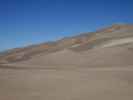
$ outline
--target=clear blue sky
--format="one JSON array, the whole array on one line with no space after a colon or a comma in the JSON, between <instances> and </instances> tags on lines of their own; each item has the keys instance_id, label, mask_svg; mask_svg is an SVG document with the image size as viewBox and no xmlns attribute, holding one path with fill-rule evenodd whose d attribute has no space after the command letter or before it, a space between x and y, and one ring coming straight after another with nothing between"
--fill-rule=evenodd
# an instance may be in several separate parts
<instances>
[{"instance_id":1,"label":"clear blue sky","mask_svg":"<svg viewBox=\"0 0 133 100\"><path fill-rule=\"evenodd\" d=\"M11 48L19 47L43 42L53 40L55 40L65 36L69 36L78 34L81 32L86 32L93 31L100 28L101 27L115 23L133 23L133 0L0 0L0 51L3 50Z\"/></svg>"}]
</instances>

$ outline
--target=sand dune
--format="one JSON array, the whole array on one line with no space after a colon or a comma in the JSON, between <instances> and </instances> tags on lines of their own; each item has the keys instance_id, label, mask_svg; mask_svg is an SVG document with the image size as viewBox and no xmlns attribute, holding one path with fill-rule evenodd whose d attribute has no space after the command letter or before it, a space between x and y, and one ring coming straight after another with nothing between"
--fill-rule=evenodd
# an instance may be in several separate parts
<instances>
[{"instance_id":1,"label":"sand dune","mask_svg":"<svg viewBox=\"0 0 133 100\"><path fill-rule=\"evenodd\" d=\"M114 25L114 26L92 33L86 33L78 36L67 38L54 42L46 43L17 49L9 50L8 52L4 52L0 57L0 100L133 100L133 25Z\"/></svg>"},{"instance_id":2,"label":"sand dune","mask_svg":"<svg viewBox=\"0 0 133 100\"><path fill-rule=\"evenodd\" d=\"M73 68L75 66L76 68L83 67L91 68L92 67L102 67L106 66L110 67L117 66L121 67L125 66L129 66L133 65L133 60L132 62L133 56L133 51L125 47L114 47L112 48L97 48L90 50L82 52L76 52L66 49L65 49L61 51L56 52L45 55L42 54L25 61L17 62L9 64L5 64L5 65L12 66L19 66L23 67L27 66L31 67L38 66L44 66L44 68L47 68L47 66L52 66L49 68L56 68L54 67L61 68Z\"/></svg>"}]
</instances>

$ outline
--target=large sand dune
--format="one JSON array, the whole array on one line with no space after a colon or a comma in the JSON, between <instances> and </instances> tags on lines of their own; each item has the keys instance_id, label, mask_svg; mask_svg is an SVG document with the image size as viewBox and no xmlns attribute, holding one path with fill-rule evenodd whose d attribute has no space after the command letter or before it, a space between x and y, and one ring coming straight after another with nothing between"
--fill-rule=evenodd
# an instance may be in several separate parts
<instances>
[{"instance_id":1,"label":"large sand dune","mask_svg":"<svg viewBox=\"0 0 133 100\"><path fill-rule=\"evenodd\" d=\"M126 47L114 47L110 48L97 48L90 50L82 52L75 52L67 49L60 51L52 53L46 55L41 54L34 57L28 60L24 61L17 62L9 64L3 64L6 65L11 66L28 67L35 68L33 67L40 68L58 68L62 69L73 68L81 68L88 67L86 68L97 67L112 67L116 66L121 67L129 66L133 65L133 53L132 49L130 49Z\"/></svg>"},{"instance_id":2,"label":"large sand dune","mask_svg":"<svg viewBox=\"0 0 133 100\"><path fill-rule=\"evenodd\" d=\"M67 38L57 41L53 43L48 43L21 48L10 50L1 54L0 57L0 100L133 100L133 25L114 25L114 26L98 31L94 33L86 33L75 37Z\"/></svg>"}]
</instances>

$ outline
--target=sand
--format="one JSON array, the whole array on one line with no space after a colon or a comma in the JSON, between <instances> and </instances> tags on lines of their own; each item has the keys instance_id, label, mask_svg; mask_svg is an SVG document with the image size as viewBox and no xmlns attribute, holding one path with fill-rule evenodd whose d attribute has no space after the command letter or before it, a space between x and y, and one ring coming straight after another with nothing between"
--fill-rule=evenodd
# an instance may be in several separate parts
<instances>
[{"instance_id":1,"label":"sand","mask_svg":"<svg viewBox=\"0 0 133 100\"><path fill-rule=\"evenodd\" d=\"M75 45L74 41L83 36L80 36L73 38L67 38L60 41L51 45L45 45L43 44L18 50L12 51L12 53L6 56L1 56L2 65L0 65L0 100L133 100L133 37L133 27L128 27L116 25L112 27L95 33L90 39L90 35L82 35L86 38L82 38L86 44L79 44L79 40ZM88 43L86 40L87 37L91 40Z\"/></svg>"},{"instance_id":2,"label":"sand","mask_svg":"<svg viewBox=\"0 0 133 100\"><path fill-rule=\"evenodd\" d=\"M117 69L115 70L100 68L99 70L97 69L90 69L86 68L84 69L77 69L69 70L61 69L63 70L55 69L0 69L0 100L132 100L133 98L133 69L125 69L121 70Z\"/></svg>"},{"instance_id":3,"label":"sand","mask_svg":"<svg viewBox=\"0 0 133 100\"><path fill-rule=\"evenodd\" d=\"M90 68L97 67L95 68L104 67L122 67L129 66L133 65L133 51L126 47L121 47L117 46L119 47L103 48L96 48L89 50L81 52L75 52L68 49L64 49L64 50L52 53L45 55L47 54L42 54L35 56L32 58L28 60L12 63L6 64L4 65L20 67L25 67L30 68L28 67L45 68L57 68L61 69L74 68L80 68L85 67Z\"/></svg>"}]
</instances>

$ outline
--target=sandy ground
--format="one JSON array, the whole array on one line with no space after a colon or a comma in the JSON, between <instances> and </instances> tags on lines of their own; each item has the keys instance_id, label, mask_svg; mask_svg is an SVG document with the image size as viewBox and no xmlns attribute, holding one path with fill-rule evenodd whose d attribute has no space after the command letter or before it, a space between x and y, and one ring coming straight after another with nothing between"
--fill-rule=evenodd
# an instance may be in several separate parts
<instances>
[{"instance_id":1,"label":"sandy ground","mask_svg":"<svg viewBox=\"0 0 133 100\"><path fill-rule=\"evenodd\" d=\"M78 53L73 51L67 50L60 51L46 55L42 54L32 58L23 62L18 62L14 63L4 64L4 66L0 66L0 100L133 100L133 59L133 54L132 50L125 47L114 47L112 48L96 49Z\"/></svg>"},{"instance_id":2,"label":"sandy ground","mask_svg":"<svg viewBox=\"0 0 133 100\"><path fill-rule=\"evenodd\" d=\"M0 69L0 100L133 100L133 69L126 67L124 69L120 68L113 69L109 68L99 68L101 69L96 68L90 69L91 68L71 69L20 69Z\"/></svg>"},{"instance_id":3,"label":"sandy ground","mask_svg":"<svg viewBox=\"0 0 133 100\"><path fill-rule=\"evenodd\" d=\"M45 68L71 68L80 67L78 68L87 67L101 67L105 66L106 67L110 67L114 66L123 67L133 65L133 52L132 48L131 50L126 47L114 47L112 48L96 48L94 49L81 52L75 52L68 49L64 49L64 50L48 54L47 55L43 54L38 55L31 58L31 59L18 62L6 64L4 65L19 67L23 67L27 68L32 67L36 68L40 67Z\"/></svg>"}]
</instances>

